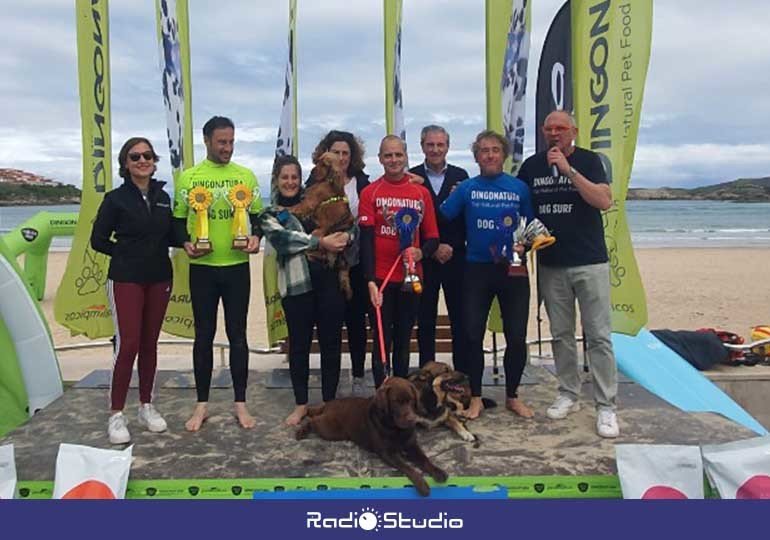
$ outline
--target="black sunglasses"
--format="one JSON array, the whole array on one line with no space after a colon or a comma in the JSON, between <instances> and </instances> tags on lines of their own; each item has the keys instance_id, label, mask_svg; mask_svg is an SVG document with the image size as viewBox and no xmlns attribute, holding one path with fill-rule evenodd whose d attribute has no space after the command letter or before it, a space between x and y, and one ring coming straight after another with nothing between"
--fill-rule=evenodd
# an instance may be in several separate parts
<instances>
[{"instance_id":1,"label":"black sunglasses","mask_svg":"<svg viewBox=\"0 0 770 540\"><path fill-rule=\"evenodd\" d=\"M155 154L151 151L146 151L141 153L129 153L128 158L133 162L138 162L142 156L146 161L155 161Z\"/></svg>"}]
</instances>

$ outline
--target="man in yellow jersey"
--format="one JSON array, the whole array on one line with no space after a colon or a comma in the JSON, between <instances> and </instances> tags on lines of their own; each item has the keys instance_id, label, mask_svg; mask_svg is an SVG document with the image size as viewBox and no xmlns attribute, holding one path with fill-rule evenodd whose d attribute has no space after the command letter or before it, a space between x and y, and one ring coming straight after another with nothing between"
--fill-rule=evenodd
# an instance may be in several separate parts
<instances>
[{"instance_id":1,"label":"man in yellow jersey","mask_svg":"<svg viewBox=\"0 0 770 540\"><path fill-rule=\"evenodd\" d=\"M253 233L251 219L261 210L261 199L257 179L251 170L231 162L234 143L234 124L229 118L214 116L202 127L208 157L199 164L184 171L175 186L174 220L177 232L187 239L183 246L191 260L189 280L195 327L193 362L198 403L185 426L188 431L198 431L208 416L208 404L213 364L213 342L215 335L219 300L223 302L226 331L230 347L230 369L233 382L236 418L243 428L253 428L256 422L245 406L249 354L246 336L247 315L250 293L249 254L258 252L260 238ZM188 224L193 233L192 239L188 233Z\"/></svg>"}]
</instances>

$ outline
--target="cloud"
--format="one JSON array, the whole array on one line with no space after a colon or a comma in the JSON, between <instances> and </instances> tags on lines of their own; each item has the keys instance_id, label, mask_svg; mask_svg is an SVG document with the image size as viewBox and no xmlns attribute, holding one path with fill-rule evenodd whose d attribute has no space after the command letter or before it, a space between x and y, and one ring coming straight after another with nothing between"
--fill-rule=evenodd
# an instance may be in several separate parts
<instances>
[{"instance_id":1,"label":"cloud","mask_svg":"<svg viewBox=\"0 0 770 540\"><path fill-rule=\"evenodd\" d=\"M742 178L769 176L770 166L770 144L741 144L727 145L705 144L686 144L674 146L652 144L638 146L632 175L632 187L648 187L661 186L692 187Z\"/></svg>"},{"instance_id":2,"label":"cloud","mask_svg":"<svg viewBox=\"0 0 770 540\"><path fill-rule=\"evenodd\" d=\"M652 47L633 182L651 185L721 181L744 175L766 176L770 165L762 153L770 144L766 125L770 107L763 88L770 68L770 40L765 39L766 6L761 2L710 0L655 2ZM70 1L5 2L3 20L0 99L6 104L0 138L0 166L21 168L80 184L80 130L74 5ZM269 173L280 110L287 43L288 3L229 0L220 3L190 2L193 126L198 160L204 155L199 127L213 114L231 115L237 126L236 160L252 165L262 182ZM368 149L367 166L374 176L380 172L375 150L384 131L382 0L326 0L298 3L299 127L300 155L304 165L317 142L329 128L348 129L362 136ZM405 3L403 12L402 75L410 163L420 162L419 129L430 122L444 125L452 134L451 160L473 171L477 169L468 148L476 133L485 127L484 9L482 1L423 0ZM166 154L165 113L161 99L154 0L110 3L113 155L127 136L146 135L161 154ZM526 149L534 147L534 92L539 54L546 31L562 0L533 1ZM164 158L158 173L168 179L171 171Z\"/></svg>"},{"instance_id":3,"label":"cloud","mask_svg":"<svg viewBox=\"0 0 770 540\"><path fill-rule=\"evenodd\" d=\"M274 143L276 135L276 127L263 127L244 125L239 125L237 128L237 139L239 143L244 142L269 142Z\"/></svg>"}]
</instances>

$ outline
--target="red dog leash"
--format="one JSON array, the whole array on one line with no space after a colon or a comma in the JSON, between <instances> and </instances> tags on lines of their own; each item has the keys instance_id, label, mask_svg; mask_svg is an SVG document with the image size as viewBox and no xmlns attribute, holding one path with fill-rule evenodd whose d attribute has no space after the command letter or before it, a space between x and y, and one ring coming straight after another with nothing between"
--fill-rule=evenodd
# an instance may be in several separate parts
<instances>
[{"instance_id":1,"label":"red dog leash","mask_svg":"<svg viewBox=\"0 0 770 540\"><path fill-rule=\"evenodd\" d=\"M385 351L383 328L381 314L381 305L375 305L376 318L378 330L379 344L381 355L381 359L385 373L386 379L390 376L388 363ZM397 266L401 260L402 256L403 255L399 254L382 283L378 290L378 292L381 296L384 289L388 283Z\"/></svg>"}]
</instances>

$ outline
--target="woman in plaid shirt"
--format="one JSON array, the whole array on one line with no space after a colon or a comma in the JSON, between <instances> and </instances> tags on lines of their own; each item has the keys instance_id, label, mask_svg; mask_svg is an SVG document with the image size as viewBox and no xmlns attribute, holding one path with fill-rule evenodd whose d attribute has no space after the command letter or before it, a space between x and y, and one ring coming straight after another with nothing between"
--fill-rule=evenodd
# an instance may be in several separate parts
<instances>
[{"instance_id":1,"label":"woman in plaid shirt","mask_svg":"<svg viewBox=\"0 0 770 540\"><path fill-rule=\"evenodd\" d=\"M318 329L318 338L321 350L322 394L324 403L334 399L339 379L341 359L341 330L345 309L345 299L339 287L337 272L321 262L307 258L307 251L320 249L332 252L342 252L353 238L357 230L355 225L347 232L338 232L320 238L311 234L316 225L310 221L303 223L286 209L299 203L303 195L301 166L294 156L280 156L275 160L271 180L271 205L259 215L259 226L263 235L276 251L278 267L278 285L289 333L289 365L296 406L285 422L289 425L297 425L306 414L308 397L309 357L314 327Z\"/></svg>"}]
</instances>

